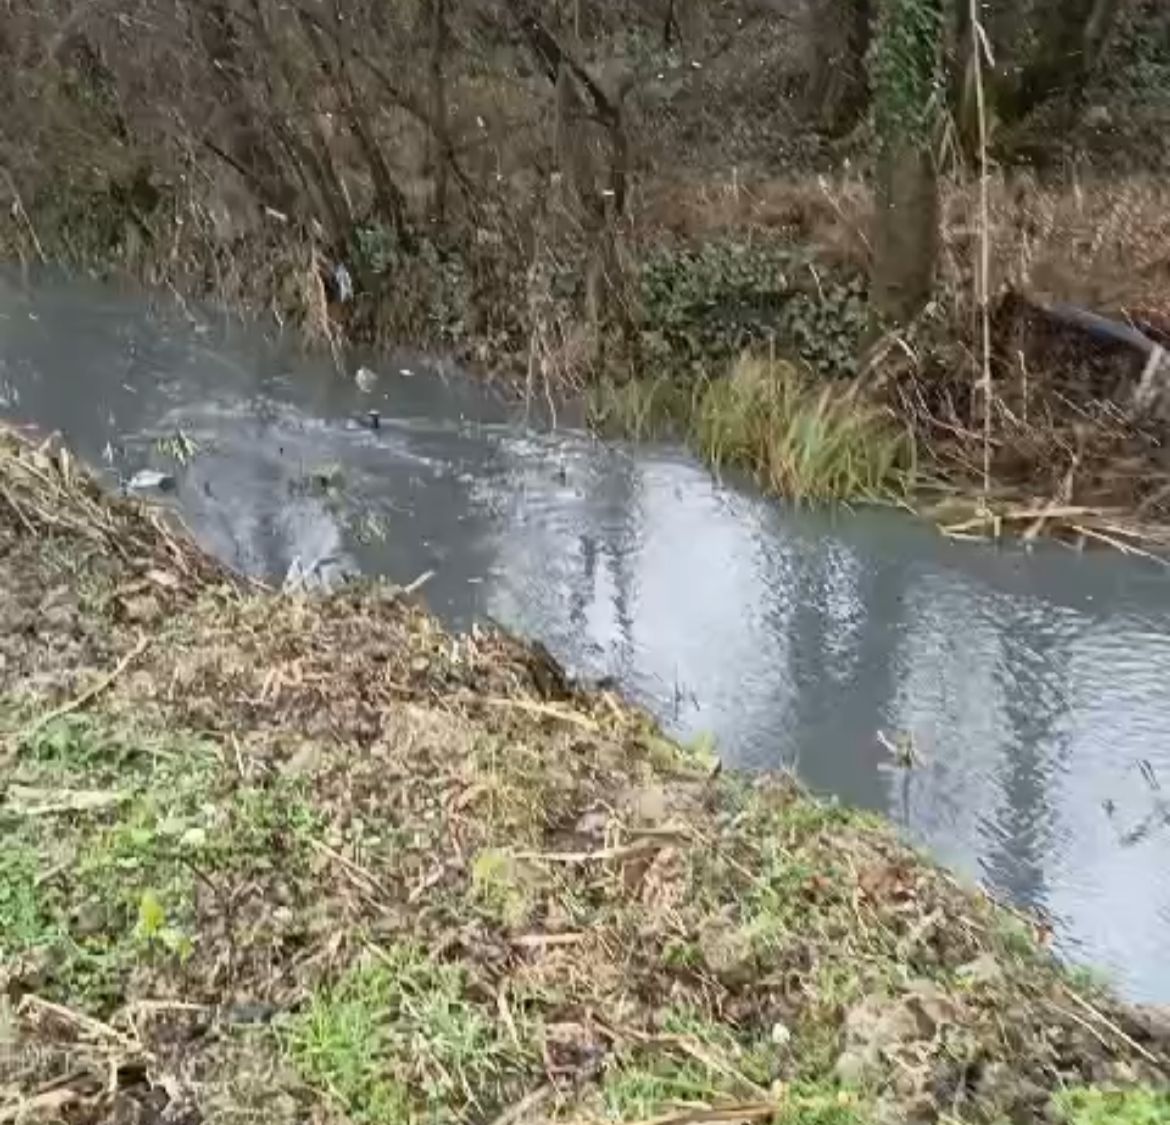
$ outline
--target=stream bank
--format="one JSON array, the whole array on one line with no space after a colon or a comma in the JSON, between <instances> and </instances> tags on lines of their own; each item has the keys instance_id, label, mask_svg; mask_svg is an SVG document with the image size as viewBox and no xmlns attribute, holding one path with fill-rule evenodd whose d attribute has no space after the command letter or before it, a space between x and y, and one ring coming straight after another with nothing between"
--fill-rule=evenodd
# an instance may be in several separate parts
<instances>
[{"instance_id":1,"label":"stream bank","mask_svg":"<svg viewBox=\"0 0 1170 1125\"><path fill-rule=\"evenodd\" d=\"M36 446L7 432L0 442L0 566L3 572L3 816L7 843L0 868L6 1050L0 1080L5 1118L78 1122L348 1119L388 1125L401 1121L702 1120L847 1125L864 1122L1161 1120L1169 1111L1170 1037L1153 1012L1126 1007L1045 955L1028 925L903 848L878 821L809 798L785 778L731 779L614 695L573 685L545 654L493 630L451 635L398 589L369 583L320 598L271 594L235 577L137 504L112 499L59 445Z\"/></svg>"},{"instance_id":2,"label":"stream bank","mask_svg":"<svg viewBox=\"0 0 1170 1125\"><path fill-rule=\"evenodd\" d=\"M911 843L1018 908L1045 916L1061 957L1103 969L1119 992L1134 1001L1170 1002L1164 935L1170 908L1170 845L1164 790L1170 755L1162 733L1170 726L1170 618L1164 569L1110 552L1077 553L1040 541L1029 551L947 541L923 523L896 512L803 509L768 499L732 473L720 481L677 446L597 442L562 416L553 429L490 393L480 380L423 355L353 356L377 376L371 391L249 324L162 298L148 301L106 286L44 278L0 293L0 414L44 434L55 433L115 491L152 475L169 483L150 500L184 522L201 548L247 577L278 585L331 587L348 575L411 583L424 576L427 604L454 633L492 622L544 643L577 677L607 682L648 709L680 740L713 741L730 769L794 771L812 791L891 818ZM361 424L371 407L381 412L378 431ZM911 768L888 746L911 744Z\"/></svg>"}]
</instances>

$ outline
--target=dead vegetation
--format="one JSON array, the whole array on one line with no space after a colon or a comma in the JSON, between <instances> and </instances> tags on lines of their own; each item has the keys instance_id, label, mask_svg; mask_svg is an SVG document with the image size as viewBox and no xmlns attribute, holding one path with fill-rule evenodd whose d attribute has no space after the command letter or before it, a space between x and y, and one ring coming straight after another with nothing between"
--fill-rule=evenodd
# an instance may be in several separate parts
<instances>
[{"instance_id":1,"label":"dead vegetation","mask_svg":"<svg viewBox=\"0 0 1170 1125\"><path fill-rule=\"evenodd\" d=\"M1158 1106L1170 1072L1170 1040L1150 1018L1056 968L1023 922L909 853L878 823L809 798L784 777L751 782L719 776L703 755L667 741L648 718L612 695L572 685L542 651L491 631L452 637L400 592L381 586L349 588L322 600L247 590L133 504L109 501L66 459L6 433L0 463L0 567L8 593L0 662L4 852L0 860L0 1061L0 1121L262 1121L766 1121L793 1122L1068 1120L1101 1092Z\"/></svg>"}]
</instances>

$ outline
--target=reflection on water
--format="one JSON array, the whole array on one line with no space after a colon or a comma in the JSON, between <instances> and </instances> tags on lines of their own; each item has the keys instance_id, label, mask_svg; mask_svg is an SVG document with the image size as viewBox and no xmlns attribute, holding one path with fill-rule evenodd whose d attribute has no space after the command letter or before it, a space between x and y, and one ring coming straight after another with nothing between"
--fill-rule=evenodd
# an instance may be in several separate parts
<instances>
[{"instance_id":1,"label":"reflection on water","mask_svg":"<svg viewBox=\"0 0 1170 1125\"><path fill-rule=\"evenodd\" d=\"M433 569L426 596L456 626L486 616L540 637L579 674L614 677L685 737L713 732L729 764L753 769L786 763L817 789L884 812L943 859L1018 902L1050 912L1065 950L1109 968L1135 996L1170 1001L1170 802L1170 579L1157 568L1105 555L1081 557L1053 545L1028 554L945 542L928 529L893 514L799 514L736 487L722 487L679 451L605 448L581 433L529 431L472 382L431 378L416 357L371 363L382 375L372 396L329 369L266 345L255 331L202 321L75 284L32 291L0 284L0 398L8 415L62 430L78 451L123 479L147 464L176 472L175 502L201 541L244 571L281 580L295 561L332 572L373 571L404 581ZM877 734L911 735L922 761L912 772L894 769ZM179 430L198 446L189 465L167 464L156 443ZM375 432L349 421L373 405L385 421Z\"/></svg>"}]
</instances>

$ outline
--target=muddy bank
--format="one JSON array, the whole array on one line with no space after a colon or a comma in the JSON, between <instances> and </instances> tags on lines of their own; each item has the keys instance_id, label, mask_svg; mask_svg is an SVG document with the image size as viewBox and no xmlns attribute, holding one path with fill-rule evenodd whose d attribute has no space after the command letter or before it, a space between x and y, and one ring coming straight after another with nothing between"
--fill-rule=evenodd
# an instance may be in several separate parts
<instances>
[{"instance_id":1,"label":"muddy bank","mask_svg":"<svg viewBox=\"0 0 1170 1125\"><path fill-rule=\"evenodd\" d=\"M803 1122L1048 1120L1078 1122L1109 1109L1165 1113L1170 1040L1151 1014L1129 1009L1051 963L1031 927L907 852L879 823L810 800L784 778L749 783L720 775L700 751L669 743L646 717L613 696L572 685L542 651L490 631L451 636L398 590L363 585L320 599L282 597L242 583L132 505L109 502L61 449L36 449L7 434L0 446L0 563L7 591L1 661L5 851L0 867L4 994L3 1116L79 1121L326 1120L769 1120Z\"/></svg>"}]
</instances>

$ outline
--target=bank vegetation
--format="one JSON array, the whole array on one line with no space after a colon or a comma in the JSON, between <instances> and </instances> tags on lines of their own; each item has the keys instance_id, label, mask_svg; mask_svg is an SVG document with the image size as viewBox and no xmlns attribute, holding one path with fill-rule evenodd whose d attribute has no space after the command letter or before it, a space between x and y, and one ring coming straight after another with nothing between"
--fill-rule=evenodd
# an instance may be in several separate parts
<instances>
[{"instance_id":1,"label":"bank vegetation","mask_svg":"<svg viewBox=\"0 0 1170 1125\"><path fill-rule=\"evenodd\" d=\"M254 310L341 354L346 341L419 344L455 353L531 395L554 398L588 389L609 421L648 400L706 408L685 418L683 433L719 431L721 456L729 444L728 419L712 427L713 411L743 405L732 375L748 362L828 388L823 404L857 404L866 419L885 411L874 461L894 429L931 485L942 482L966 515L949 520L958 534L1007 528L1134 545L1160 538L1170 499L1166 441L1166 124L1170 116L1170 24L1158 0L1036 0L970 5L963 0L500 0L225 0L196 4L151 0L11 0L0 17L0 77L8 110L0 124L0 239L9 258L127 274L152 284ZM771 471L775 451L759 446L745 460L768 483L810 497L823 489ZM887 492L902 490L904 458Z\"/></svg>"},{"instance_id":2,"label":"bank vegetation","mask_svg":"<svg viewBox=\"0 0 1170 1125\"><path fill-rule=\"evenodd\" d=\"M571 682L545 652L492 630L450 635L402 589L354 584L325 597L269 592L222 569L156 513L110 496L55 441L40 445L0 434L0 867L0 1122L353 1122L376 1125L434 1122L775 1122L781 1125L1042 1121L1070 1125L1148 1125L1170 1119L1170 1028L1163 1013L1124 1005L1090 974L1060 967L1045 948L1046 931L915 856L876 820L812 799L787 777L735 778L720 773L708 749L678 745L616 695Z\"/></svg>"}]
</instances>

